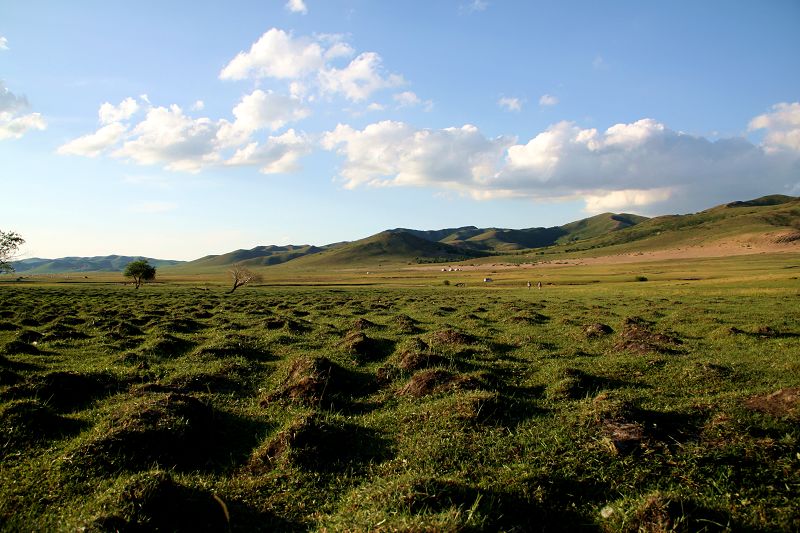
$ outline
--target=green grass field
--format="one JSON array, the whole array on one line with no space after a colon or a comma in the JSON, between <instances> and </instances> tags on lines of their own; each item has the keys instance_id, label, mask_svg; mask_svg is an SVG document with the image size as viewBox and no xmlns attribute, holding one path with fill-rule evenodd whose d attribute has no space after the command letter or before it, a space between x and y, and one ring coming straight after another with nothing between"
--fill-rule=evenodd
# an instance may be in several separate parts
<instances>
[{"instance_id":1,"label":"green grass field","mask_svg":"<svg viewBox=\"0 0 800 533\"><path fill-rule=\"evenodd\" d=\"M221 275L177 274L137 290L119 284L121 276L51 277L0 284L0 523L4 531L282 530L475 531L580 530L637 531L800 530L800 257L783 255L619 265L450 272L384 267L317 272L271 266L263 283L225 294L227 281ZM526 280L543 280L543 290L523 288ZM490 287L479 282L487 274L497 280Z\"/></svg>"}]
</instances>

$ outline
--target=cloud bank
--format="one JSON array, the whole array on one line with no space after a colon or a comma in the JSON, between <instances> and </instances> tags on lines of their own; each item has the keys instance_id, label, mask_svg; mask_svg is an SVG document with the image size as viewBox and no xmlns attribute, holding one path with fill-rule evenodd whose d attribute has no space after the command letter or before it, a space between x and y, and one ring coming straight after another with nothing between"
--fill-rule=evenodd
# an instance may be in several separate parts
<instances>
[{"instance_id":1,"label":"cloud bank","mask_svg":"<svg viewBox=\"0 0 800 533\"><path fill-rule=\"evenodd\" d=\"M511 137L486 138L474 125L436 130L418 129L404 123L387 121L371 124L360 130L341 124L323 136L322 146L341 155L345 160L339 176L347 189L362 186L418 186L459 191L475 198L524 197L540 200L584 199L588 211L631 208L642 212L666 210L679 206L701 207L732 197L756 195L763 190L790 192L800 186L800 104L777 104L772 112L752 119L750 128L766 130L764 144L756 145L741 137L716 141L675 131L652 119L644 119L628 124L616 124L603 131L582 128L572 122L558 122L521 144Z\"/></svg>"}]
</instances>

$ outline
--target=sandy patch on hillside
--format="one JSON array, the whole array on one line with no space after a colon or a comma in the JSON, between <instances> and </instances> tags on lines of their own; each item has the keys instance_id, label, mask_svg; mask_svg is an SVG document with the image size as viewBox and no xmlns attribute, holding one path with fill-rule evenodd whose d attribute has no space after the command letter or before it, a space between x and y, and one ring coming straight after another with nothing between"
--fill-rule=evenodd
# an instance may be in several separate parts
<instances>
[{"instance_id":1,"label":"sandy patch on hillside","mask_svg":"<svg viewBox=\"0 0 800 533\"><path fill-rule=\"evenodd\" d=\"M673 260L711 258L772 253L800 253L800 239L791 240L787 238L798 233L791 231L780 231L764 234L740 235L732 238L696 244L689 244L673 248L653 251L631 252L601 256L544 260L521 264L503 263L487 263L471 265L454 264L453 268L458 268L465 271L484 270L490 267L493 271L524 268L546 268L585 265L621 264ZM426 270L438 270L451 267L440 264L417 267Z\"/></svg>"}]
</instances>

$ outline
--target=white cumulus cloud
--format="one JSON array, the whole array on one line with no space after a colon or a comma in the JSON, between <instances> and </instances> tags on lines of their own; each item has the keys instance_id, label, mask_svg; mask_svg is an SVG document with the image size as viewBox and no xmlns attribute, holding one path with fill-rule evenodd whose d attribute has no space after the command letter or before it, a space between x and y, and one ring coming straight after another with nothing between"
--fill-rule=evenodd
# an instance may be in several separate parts
<instances>
[{"instance_id":1,"label":"white cumulus cloud","mask_svg":"<svg viewBox=\"0 0 800 533\"><path fill-rule=\"evenodd\" d=\"M766 130L764 143L769 151L787 150L800 151L800 102L780 103L773 106L771 112L757 116L749 124L749 131Z\"/></svg>"},{"instance_id":2,"label":"white cumulus cloud","mask_svg":"<svg viewBox=\"0 0 800 533\"><path fill-rule=\"evenodd\" d=\"M219 76L222 80L235 80L270 77L282 79L297 79L324 67L323 50L321 44L307 37L296 37L277 28L272 28L265 33L253 44L248 52L242 51L223 68Z\"/></svg>"},{"instance_id":3,"label":"white cumulus cloud","mask_svg":"<svg viewBox=\"0 0 800 533\"><path fill-rule=\"evenodd\" d=\"M101 105L98 113L101 124L109 124L129 119L138 111L139 107L138 103L133 98L129 97L121 102L117 107L107 102Z\"/></svg>"},{"instance_id":4,"label":"white cumulus cloud","mask_svg":"<svg viewBox=\"0 0 800 533\"><path fill-rule=\"evenodd\" d=\"M299 13L304 15L308 13L307 5L306 7L304 0L290 0L285 4L285 8L289 11L295 13Z\"/></svg>"},{"instance_id":5,"label":"white cumulus cloud","mask_svg":"<svg viewBox=\"0 0 800 533\"><path fill-rule=\"evenodd\" d=\"M539 105L543 107L548 107L557 105L559 102L559 98L549 94L545 94L540 97L539 101Z\"/></svg>"},{"instance_id":6,"label":"white cumulus cloud","mask_svg":"<svg viewBox=\"0 0 800 533\"><path fill-rule=\"evenodd\" d=\"M8 45L8 41L6 37L0 36L0 50L4 51L9 49Z\"/></svg>"},{"instance_id":7,"label":"white cumulus cloud","mask_svg":"<svg viewBox=\"0 0 800 533\"><path fill-rule=\"evenodd\" d=\"M96 157L122 140L127 127L120 123L115 122L103 126L94 133L85 135L72 140L62 145L57 149L57 153L61 155L75 155L89 157Z\"/></svg>"},{"instance_id":8,"label":"white cumulus cloud","mask_svg":"<svg viewBox=\"0 0 800 533\"><path fill-rule=\"evenodd\" d=\"M519 98L511 97L501 97L497 103L500 107L509 111L514 111L518 112L521 111L523 103Z\"/></svg>"},{"instance_id":9,"label":"white cumulus cloud","mask_svg":"<svg viewBox=\"0 0 800 533\"><path fill-rule=\"evenodd\" d=\"M297 171L299 167L298 161L301 157L310 153L312 147L311 143L305 135L296 133L292 128L279 136L270 136L264 144L253 142L238 150L225 164L234 166L247 165L255 165L260 167L260 172L267 174L287 173Z\"/></svg>"},{"instance_id":10,"label":"white cumulus cloud","mask_svg":"<svg viewBox=\"0 0 800 533\"><path fill-rule=\"evenodd\" d=\"M380 89L396 87L405 83L401 76L393 74L387 74L383 72L382 61L379 55L373 52L365 52L353 59L346 67L339 69L332 67L324 70L319 73L320 86L323 93L342 94L348 99L356 102L365 100L374 92Z\"/></svg>"},{"instance_id":11,"label":"white cumulus cloud","mask_svg":"<svg viewBox=\"0 0 800 533\"><path fill-rule=\"evenodd\" d=\"M486 139L473 125L437 130L417 129L403 122L384 121L369 125L362 130L357 130L347 125L340 125L323 135L322 146L329 150L333 150L345 157L345 163L341 173L346 188L354 188L361 185L435 186L447 188L460 188L466 183L479 183L495 172L506 148L513 140L505 137Z\"/></svg>"},{"instance_id":12,"label":"white cumulus cloud","mask_svg":"<svg viewBox=\"0 0 800 533\"><path fill-rule=\"evenodd\" d=\"M190 116L179 106L174 104L168 107L149 105L143 119L130 123L138 107L134 99L126 98L119 106L104 103L99 110L101 126L97 131L71 140L57 149L58 154L91 157L107 154L142 165L159 165L174 171L197 172L206 167L225 164L259 166L264 173L287 172L298 168L297 162L300 157L309 153L311 144L304 134L290 130L282 135L268 138L262 145L253 137L261 130L275 131L289 122L305 117L307 112L298 99L268 91L256 90L242 98L232 111L233 120Z\"/></svg>"},{"instance_id":13,"label":"white cumulus cloud","mask_svg":"<svg viewBox=\"0 0 800 533\"><path fill-rule=\"evenodd\" d=\"M405 81L401 75L389 72L383 66L381 56L375 52L363 52L357 55L355 50L346 40L347 36L340 34L316 34L310 37L296 36L277 28L271 28L252 44L249 51L241 51L220 71L219 78L225 80L234 80L272 78L289 81L289 93L305 99L310 87L317 95L340 96L354 102L360 102L369 98L374 92L404 85ZM341 61L356 56L344 65ZM311 95L308 101L316 99Z\"/></svg>"},{"instance_id":14,"label":"white cumulus cloud","mask_svg":"<svg viewBox=\"0 0 800 533\"><path fill-rule=\"evenodd\" d=\"M404 123L387 121L371 124L360 130L343 124L323 135L322 147L335 151L344 158L340 176L347 188L362 186L422 186L461 191L478 199L516 196L543 199L583 198L589 211L631 208L640 211L706 207L733 197L747 198L774 192L790 193L800 180L800 152L788 149L792 141L785 133L794 127L794 107L788 104L775 107L772 114L754 119L752 128L771 128L782 135L777 141L767 136L764 145L755 145L742 138L714 140L674 131L652 118L625 124L615 124L603 131L564 121L554 124L521 144L508 137L487 138L473 126L435 130L416 129ZM770 143L780 141L783 150L770 150Z\"/></svg>"},{"instance_id":15,"label":"white cumulus cloud","mask_svg":"<svg viewBox=\"0 0 800 533\"><path fill-rule=\"evenodd\" d=\"M47 128L47 123L40 113L24 113L30 105L24 96L17 96L8 89L2 81L0 81L0 140L20 138L28 132L32 130L43 130Z\"/></svg>"}]
</instances>

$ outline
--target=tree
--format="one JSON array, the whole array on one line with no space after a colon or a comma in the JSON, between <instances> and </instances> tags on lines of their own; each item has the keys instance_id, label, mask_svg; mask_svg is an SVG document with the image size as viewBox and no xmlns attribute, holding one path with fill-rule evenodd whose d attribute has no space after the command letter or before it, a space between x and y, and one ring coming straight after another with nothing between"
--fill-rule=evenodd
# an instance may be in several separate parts
<instances>
[{"instance_id":1,"label":"tree","mask_svg":"<svg viewBox=\"0 0 800 533\"><path fill-rule=\"evenodd\" d=\"M156 268L149 264L147 260L142 259L131 262L127 265L124 272L125 277L133 278L136 285L136 289L138 289L143 281L149 281L154 279L156 274Z\"/></svg>"},{"instance_id":2,"label":"tree","mask_svg":"<svg viewBox=\"0 0 800 533\"><path fill-rule=\"evenodd\" d=\"M4 232L0 229L0 273L14 272L14 269L10 262L15 258L18 248L26 241L17 233L12 231L10 232Z\"/></svg>"},{"instance_id":3,"label":"tree","mask_svg":"<svg viewBox=\"0 0 800 533\"><path fill-rule=\"evenodd\" d=\"M233 293L236 289L249 283L252 281L261 281L261 276L251 271L242 265L238 263L233 265L229 271L233 280L233 285L229 293Z\"/></svg>"}]
</instances>

